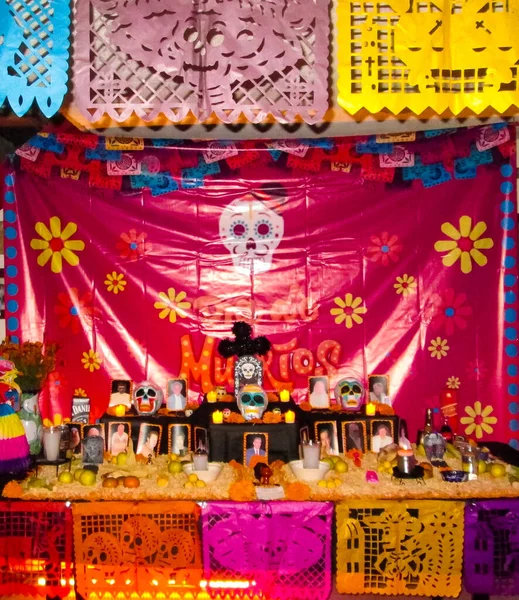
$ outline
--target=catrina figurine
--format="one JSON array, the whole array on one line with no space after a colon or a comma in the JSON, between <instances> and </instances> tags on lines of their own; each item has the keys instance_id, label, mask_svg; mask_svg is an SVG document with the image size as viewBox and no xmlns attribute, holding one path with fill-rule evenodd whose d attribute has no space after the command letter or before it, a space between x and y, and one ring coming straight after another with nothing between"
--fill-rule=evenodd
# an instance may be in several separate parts
<instances>
[{"instance_id":1,"label":"catrina figurine","mask_svg":"<svg viewBox=\"0 0 519 600\"><path fill-rule=\"evenodd\" d=\"M30 459L29 446L23 425L17 414L7 401L6 394L11 388L6 384L0 383L0 474L15 473L19 473L27 470L30 463Z\"/></svg>"}]
</instances>

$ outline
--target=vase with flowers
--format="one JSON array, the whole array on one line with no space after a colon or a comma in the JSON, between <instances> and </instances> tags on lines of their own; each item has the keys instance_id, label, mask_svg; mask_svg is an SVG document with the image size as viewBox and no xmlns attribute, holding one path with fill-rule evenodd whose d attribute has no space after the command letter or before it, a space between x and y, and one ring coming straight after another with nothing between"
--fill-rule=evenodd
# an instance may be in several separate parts
<instances>
[{"instance_id":1,"label":"vase with flowers","mask_svg":"<svg viewBox=\"0 0 519 600\"><path fill-rule=\"evenodd\" d=\"M32 455L37 455L41 452L42 444L42 424L38 403L39 395L50 373L55 370L58 345L54 343L31 342L15 343L7 339L0 344L0 357L11 361L15 366L17 373L14 381L22 391L21 403L22 407L18 414L23 424Z\"/></svg>"}]
</instances>

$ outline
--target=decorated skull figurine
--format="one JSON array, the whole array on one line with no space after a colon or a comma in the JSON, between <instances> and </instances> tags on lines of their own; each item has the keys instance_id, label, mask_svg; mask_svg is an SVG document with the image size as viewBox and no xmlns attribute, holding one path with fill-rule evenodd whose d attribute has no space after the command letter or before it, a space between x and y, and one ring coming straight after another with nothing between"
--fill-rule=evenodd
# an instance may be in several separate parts
<instances>
[{"instance_id":1,"label":"decorated skull figurine","mask_svg":"<svg viewBox=\"0 0 519 600\"><path fill-rule=\"evenodd\" d=\"M347 411L359 411L364 401L365 395L365 389L363 384L359 381L349 377L347 377L340 380L335 387L335 391L334 392L336 401L341 404L343 409Z\"/></svg>"},{"instance_id":2,"label":"decorated skull figurine","mask_svg":"<svg viewBox=\"0 0 519 600\"><path fill-rule=\"evenodd\" d=\"M164 398L162 389L154 383L149 381L143 381L135 386L133 393L133 404L138 414L153 414L159 409L163 402Z\"/></svg>"},{"instance_id":3,"label":"decorated skull figurine","mask_svg":"<svg viewBox=\"0 0 519 600\"><path fill-rule=\"evenodd\" d=\"M284 232L284 219L264 202L256 199L251 194L230 203L222 212L219 223L220 236L225 247L231 253L234 269L238 272L246 275L264 273L271 268L273 253L280 243Z\"/></svg>"},{"instance_id":4,"label":"decorated skull figurine","mask_svg":"<svg viewBox=\"0 0 519 600\"><path fill-rule=\"evenodd\" d=\"M238 406L242 415L246 421L256 419L261 419L262 416L267 407L268 403L267 395L260 386L254 385L245 385L238 394Z\"/></svg>"}]
</instances>

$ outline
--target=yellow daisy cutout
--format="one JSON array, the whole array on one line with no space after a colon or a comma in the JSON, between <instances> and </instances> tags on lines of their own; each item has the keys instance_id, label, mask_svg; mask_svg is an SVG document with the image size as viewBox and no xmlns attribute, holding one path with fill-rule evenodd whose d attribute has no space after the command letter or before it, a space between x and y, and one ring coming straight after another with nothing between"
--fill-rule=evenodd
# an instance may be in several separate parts
<instances>
[{"instance_id":1,"label":"yellow daisy cutout","mask_svg":"<svg viewBox=\"0 0 519 600\"><path fill-rule=\"evenodd\" d=\"M397 294L402 294L402 296L406 296L414 292L417 286L417 283L414 277L406 274L401 277L396 277L396 283L394 285Z\"/></svg>"},{"instance_id":2,"label":"yellow daisy cutout","mask_svg":"<svg viewBox=\"0 0 519 600\"><path fill-rule=\"evenodd\" d=\"M447 388L452 389L459 389L460 385L461 385L460 380L458 377L452 376L450 377L449 377L446 383Z\"/></svg>"},{"instance_id":3,"label":"yellow daisy cutout","mask_svg":"<svg viewBox=\"0 0 519 600\"><path fill-rule=\"evenodd\" d=\"M363 324L363 318L359 315L366 314L367 308L361 305L363 301L361 297L354 298L351 293L347 293L343 301L339 296L334 299L334 303L340 308L333 308L330 310L330 314L335 316L335 323L339 325L344 321L346 328L351 329L354 323L359 324Z\"/></svg>"},{"instance_id":4,"label":"yellow daisy cutout","mask_svg":"<svg viewBox=\"0 0 519 600\"><path fill-rule=\"evenodd\" d=\"M497 423L497 418L493 416L490 416L493 411L493 407L489 405L482 409L481 401L475 401L473 408L469 406L465 407L465 412L470 416L462 416L459 422L464 425L468 425L465 429L465 434L468 436L475 432L476 439L479 439L483 437L483 432L489 434L493 434L493 428L490 426Z\"/></svg>"},{"instance_id":5,"label":"yellow daisy cutout","mask_svg":"<svg viewBox=\"0 0 519 600\"><path fill-rule=\"evenodd\" d=\"M115 270L113 272L106 275L106 279L104 283L107 287L107 291L116 294L124 291L127 284L126 280L124 280L124 275L121 273L118 274Z\"/></svg>"},{"instance_id":6,"label":"yellow daisy cutout","mask_svg":"<svg viewBox=\"0 0 519 600\"><path fill-rule=\"evenodd\" d=\"M99 354L92 349L87 352L83 352L83 358L80 360L83 364L84 368L90 370L91 374L95 370L99 370L102 360Z\"/></svg>"},{"instance_id":7,"label":"yellow daisy cutout","mask_svg":"<svg viewBox=\"0 0 519 600\"><path fill-rule=\"evenodd\" d=\"M182 291L177 294L174 288L169 288L168 293L160 292L159 297L162 301L154 303L154 307L160 310L159 317L160 319L164 319L169 316L169 320L171 323L175 323L177 319L177 315L182 318L188 317L186 311L191 307L191 303L183 300L186 298L186 293Z\"/></svg>"},{"instance_id":8,"label":"yellow daisy cutout","mask_svg":"<svg viewBox=\"0 0 519 600\"><path fill-rule=\"evenodd\" d=\"M53 216L50 220L50 230L44 223L40 222L36 223L35 228L36 233L43 239L32 238L30 245L33 250L42 250L37 259L38 266L44 267L51 258L51 269L53 273L61 273L63 266L63 258L70 266L77 266L80 262L78 256L74 253L85 249L85 243L80 240L72 240L69 238L77 232L77 225L72 222L68 223L62 231L61 226L61 221L59 217Z\"/></svg>"},{"instance_id":9,"label":"yellow daisy cutout","mask_svg":"<svg viewBox=\"0 0 519 600\"><path fill-rule=\"evenodd\" d=\"M439 361L443 357L447 356L448 350L451 348L447 345L449 340L445 339L441 339L441 337L438 337L430 341L430 345L427 350L430 351L432 358L437 358Z\"/></svg>"},{"instance_id":10,"label":"yellow daisy cutout","mask_svg":"<svg viewBox=\"0 0 519 600\"><path fill-rule=\"evenodd\" d=\"M486 225L483 221L479 222L472 228L472 218L466 215L459 219L459 231L450 223L446 222L442 224L441 229L444 234L451 239L437 241L434 246L435 250L439 252L448 252L443 257L442 261L445 267L449 267L454 265L460 258L461 270L465 275L472 271L472 261L482 267L486 265L488 261L487 257L483 254L482 250L487 250L492 248L495 242L490 238L481 238L487 229Z\"/></svg>"}]
</instances>

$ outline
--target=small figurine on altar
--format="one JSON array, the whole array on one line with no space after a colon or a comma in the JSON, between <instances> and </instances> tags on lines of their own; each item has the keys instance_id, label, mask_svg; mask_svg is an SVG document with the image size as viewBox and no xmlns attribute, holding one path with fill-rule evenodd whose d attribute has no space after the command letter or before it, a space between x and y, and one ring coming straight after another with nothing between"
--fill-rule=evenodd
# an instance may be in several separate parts
<instances>
[{"instance_id":1,"label":"small figurine on altar","mask_svg":"<svg viewBox=\"0 0 519 600\"><path fill-rule=\"evenodd\" d=\"M225 339L219 342L218 351L224 358L229 358L235 354L238 358L236 362L234 371L235 389L235 397L238 398L240 389L246 385L250 385L261 386L263 382L263 369L261 361L254 357L253 354L262 355L267 354L271 347L269 340L262 335L252 339L252 327L247 323L239 321L232 326L232 331L235 336L235 340Z\"/></svg>"}]
</instances>

